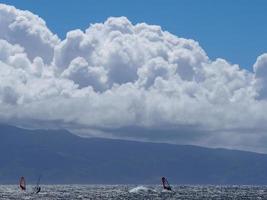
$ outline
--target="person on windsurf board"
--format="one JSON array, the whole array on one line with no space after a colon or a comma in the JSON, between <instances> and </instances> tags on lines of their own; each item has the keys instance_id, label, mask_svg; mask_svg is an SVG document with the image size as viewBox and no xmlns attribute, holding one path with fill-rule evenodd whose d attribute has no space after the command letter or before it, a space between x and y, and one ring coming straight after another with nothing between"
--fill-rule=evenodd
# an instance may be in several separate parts
<instances>
[{"instance_id":1,"label":"person on windsurf board","mask_svg":"<svg viewBox=\"0 0 267 200\"><path fill-rule=\"evenodd\" d=\"M40 181L41 177L40 175L39 178L38 178L36 186L34 188L34 193L37 194L41 191Z\"/></svg>"},{"instance_id":2,"label":"person on windsurf board","mask_svg":"<svg viewBox=\"0 0 267 200\"><path fill-rule=\"evenodd\" d=\"M165 190L172 191L172 189L167 179L168 178L162 177L161 181L162 180L163 189Z\"/></svg>"},{"instance_id":3,"label":"person on windsurf board","mask_svg":"<svg viewBox=\"0 0 267 200\"><path fill-rule=\"evenodd\" d=\"M26 181L24 177L22 176L19 181L19 186L22 191L26 191Z\"/></svg>"}]
</instances>

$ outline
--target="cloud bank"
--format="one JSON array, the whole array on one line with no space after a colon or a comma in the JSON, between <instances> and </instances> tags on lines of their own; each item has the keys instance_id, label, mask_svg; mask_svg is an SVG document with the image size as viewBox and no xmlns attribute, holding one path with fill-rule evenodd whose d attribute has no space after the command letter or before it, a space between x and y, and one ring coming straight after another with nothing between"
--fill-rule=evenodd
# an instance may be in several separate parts
<instances>
[{"instance_id":1,"label":"cloud bank","mask_svg":"<svg viewBox=\"0 0 267 200\"><path fill-rule=\"evenodd\" d=\"M267 54L259 55L253 67L253 72L247 71L220 58L212 61L198 43L193 40L181 38L162 30L160 26L149 25L145 23L133 24L125 17L114 18L110 17L103 23L92 24L85 31L75 30L68 32L65 39L61 40L47 28L45 21L28 11L19 10L11 6L0 4L0 122L35 128L64 128L80 135L96 137L100 137L199 145L211 147L223 147L267 152L267 100Z\"/></svg>"}]
</instances>

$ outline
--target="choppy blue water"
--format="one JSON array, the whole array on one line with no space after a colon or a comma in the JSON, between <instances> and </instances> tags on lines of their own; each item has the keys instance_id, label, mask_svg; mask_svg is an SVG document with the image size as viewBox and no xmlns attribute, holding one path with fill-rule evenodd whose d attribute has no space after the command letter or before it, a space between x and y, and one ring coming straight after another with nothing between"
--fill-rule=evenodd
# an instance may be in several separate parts
<instances>
[{"instance_id":1,"label":"choppy blue water","mask_svg":"<svg viewBox=\"0 0 267 200\"><path fill-rule=\"evenodd\" d=\"M162 190L161 186L144 186L122 185L111 185L113 186L105 185L42 185L42 191L38 194L33 194L33 186L28 186L27 191L23 192L19 190L18 186L10 185L2 185L0 188L0 200L29 200L33 199L48 200L76 200L90 199L94 200L111 199L121 200L126 199L139 199L154 200L163 199L200 200L228 200L232 199L239 200L261 200L267 199L267 187L245 186L173 186L174 191L170 192Z\"/></svg>"}]
</instances>

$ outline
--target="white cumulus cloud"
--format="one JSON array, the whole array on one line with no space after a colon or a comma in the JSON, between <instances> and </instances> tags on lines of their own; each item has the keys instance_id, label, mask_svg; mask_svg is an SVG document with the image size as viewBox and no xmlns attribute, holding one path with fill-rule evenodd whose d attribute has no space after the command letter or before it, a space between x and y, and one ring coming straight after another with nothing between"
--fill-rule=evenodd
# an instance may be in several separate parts
<instances>
[{"instance_id":1,"label":"white cumulus cloud","mask_svg":"<svg viewBox=\"0 0 267 200\"><path fill-rule=\"evenodd\" d=\"M266 152L267 128L266 122L267 118L267 58L266 54L259 56L256 61L253 72L248 71L221 58L212 61L198 43L193 40L181 38L161 29L161 27L144 23L133 24L125 17L114 18L110 17L103 23L92 24L85 31L72 29L62 41L47 28L44 20L28 11L22 11L10 6L0 4L0 122L35 128L64 128L78 134L88 136L175 143L180 144L192 144L213 147L224 147Z\"/></svg>"}]
</instances>

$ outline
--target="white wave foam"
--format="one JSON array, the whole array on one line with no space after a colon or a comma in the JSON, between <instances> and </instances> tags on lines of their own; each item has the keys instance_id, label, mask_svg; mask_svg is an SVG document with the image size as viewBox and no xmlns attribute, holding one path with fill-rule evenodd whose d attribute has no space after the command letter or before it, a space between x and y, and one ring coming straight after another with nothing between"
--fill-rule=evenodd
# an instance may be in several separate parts
<instances>
[{"instance_id":1,"label":"white wave foam","mask_svg":"<svg viewBox=\"0 0 267 200\"><path fill-rule=\"evenodd\" d=\"M138 186L128 191L131 193L145 193L152 192L156 192L156 191L150 188L143 186Z\"/></svg>"}]
</instances>

